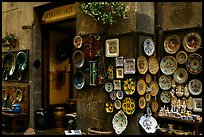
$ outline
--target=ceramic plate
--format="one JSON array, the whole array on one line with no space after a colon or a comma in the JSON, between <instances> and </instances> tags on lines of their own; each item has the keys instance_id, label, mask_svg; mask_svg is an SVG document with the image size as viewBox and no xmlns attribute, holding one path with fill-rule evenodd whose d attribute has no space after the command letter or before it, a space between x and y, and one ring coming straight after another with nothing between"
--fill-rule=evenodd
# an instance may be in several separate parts
<instances>
[{"instance_id":1,"label":"ceramic plate","mask_svg":"<svg viewBox=\"0 0 204 137\"><path fill-rule=\"evenodd\" d=\"M73 79L73 83L77 90L78 89L82 89L84 87L85 81L84 73L81 71L77 71L74 75Z\"/></svg>"},{"instance_id":2,"label":"ceramic plate","mask_svg":"<svg viewBox=\"0 0 204 137\"><path fill-rule=\"evenodd\" d=\"M167 37L164 42L164 48L167 53L172 54L176 53L179 49L181 44L179 37L175 35L171 35Z\"/></svg>"},{"instance_id":3,"label":"ceramic plate","mask_svg":"<svg viewBox=\"0 0 204 137\"><path fill-rule=\"evenodd\" d=\"M135 59L124 59L124 74L135 74Z\"/></svg>"},{"instance_id":4,"label":"ceramic plate","mask_svg":"<svg viewBox=\"0 0 204 137\"><path fill-rule=\"evenodd\" d=\"M151 104L151 109L153 112L157 112L159 106L157 100L153 100Z\"/></svg>"},{"instance_id":5,"label":"ceramic plate","mask_svg":"<svg viewBox=\"0 0 204 137\"><path fill-rule=\"evenodd\" d=\"M74 67L78 69L79 68L81 68L84 64L84 55L82 51L78 50L76 50L73 54L73 58L72 56Z\"/></svg>"},{"instance_id":6,"label":"ceramic plate","mask_svg":"<svg viewBox=\"0 0 204 137\"><path fill-rule=\"evenodd\" d=\"M201 72L202 70L202 58L199 54L195 53L191 53L193 54L190 54L187 60L186 65L187 70L192 74L197 74Z\"/></svg>"},{"instance_id":7,"label":"ceramic plate","mask_svg":"<svg viewBox=\"0 0 204 137\"><path fill-rule=\"evenodd\" d=\"M158 82L159 82L159 87L164 90L167 90L171 88L172 84L171 85L172 80L171 76L165 75L161 75Z\"/></svg>"},{"instance_id":8,"label":"ceramic plate","mask_svg":"<svg viewBox=\"0 0 204 137\"><path fill-rule=\"evenodd\" d=\"M137 68L140 74L145 74L146 73L148 69L148 65L147 60L144 56L139 56L137 60Z\"/></svg>"},{"instance_id":9,"label":"ceramic plate","mask_svg":"<svg viewBox=\"0 0 204 137\"><path fill-rule=\"evenodd\" d=\"M25 69L27 65L27 56L25 52L21 51L20 50L16 56L16 64L15 68L19 71L21 71L25 70Z\"/></svg>"},{"instance_id":10,"label":"ceramic plate","mask_svg":"<svg viewBox=\"0 0 204 137\"><path fill-rule=\"evenodd\" d=\"M171 100L171 95L169 91L162 91L160 95L160 98L163 103L169 103Z\"/></svg>"},{"instance_id":11,"label":"ceramic plate","mask_svg":"<svg viewBox=\"0 0 204 137\"><path fill-rule=\"evenodd\" d=\"M146 93L147 86L144 80L143 79L139 79L137 82L137 91L139 95L144 95L145 91Z\"/></svg>"},{"instance_id":12,"label":"ceramic plate","mask_svg":"<svg viewBox=\"0 0 204 137\"><path fill-rule=\"evenodd\" d=\"M14 73L15 67L15 59L13 53L9 52L5 55L3 62L3 71L8 75L12 75Z\"/></svg>"},{"instance_id":13,"label":"ceramic plate","mask_svg":"<svg viewBox=\"0 0 204 137\"><path fill-rule=\"evenodd\" d=\"M179 51L176 55L176 59L179 64L185 64L187 60L188 56L186 52L184 51Z\"/></svg>"},{"instance_id":14,"label":"ceramic plate","mask_svg":"<svg viewBox=\"0 0 204 137\"><path fill-rule=\"evenodd\" d=\"M112 100L116 100L116 90L115 92L114 90L110 92L110 97Z\"/></svg>"},{"instance_id":15,"label":"ceramic plate","mask_svg":"<svg viewBox=\"0 0 204 137\"><path fill-rule=\"evenodd\" d=\"M144 109L146 105L146 101L144 97L142 95L139 99L138 103L140 108L140 109Z\"/></svg>"},{"instance_id":16,"label":"ceramic plate","mask_svg":"<svg viewBox=\"0 0 204 137\"><path fill-rule=\"evenodd\" d=\"M118 90L120 91L117 91L116 96L118 99L122 99L124 95L123 91L122 90Z\"/></svg>"},{"instance_id":17,"label":"ceramic plate","mask_svg":"<svg viewBox=\"0 0 204 137\"><path fill-rule=\"evenodd\" d=\"M145 98L147 102L151 100L151 94L149 92L145 94Z\"/></svg>"},{"instance_id":18,"label":"ceramic plate","mask_svg":"<svg viewBox=\"0 0 204 137\"><path fill-rule=\"evenodd\" d=\"M152 74L156 74L158 72L159 68L159 63L156 57L152 56L148 59L148 68L150 73Z\"/></svg>"},{"instance_id":19,"label":"ceramic plate","mask_svg":"<svg viewBox=\"0 0 204 137\"><path fill-rule=\"evenodd\" d=\"M139 119L139 123L145 131L147 133L155 133L157 129L158 125L156 120L151 116L145 115L144 115Z\"/></svg>"},{"instance_id":20,"label":"ceramic plate","mask_svg":"<svg viewBox=\"0 0 204 137\"><path fill-rule=\"evenodd\" d=\"M113 84L111 82L107 82L105 85L105 89L107 92L111 92L113 89Z\"/></svg>"},{"instance_id":21,"label":"ceramic plate","mask_svg":"<svg viewBox=\"0 0 204 137\"><path fill-rule=\"evenodd\" d=\"M197 95L201 94L202 90L202 82L198 79L191 79L193 80L189 81L188 85L189 91L192 95Z\"/></svg>"},{"instance_id":22,"label":"ceramic plate","mask_svg":"<svg viewBox=\"0 0 204 137\"><path fill-rule=\"evenodd\" d=\"M115 100L114 103L114 105L116 109L120 109L121 107L121 101L119 100Z\"/></svg>"},{"instance_id":23,"label":"ceramic plate","mask_svg":"<svg viewBox=\"0 0 204 137\"><path fill-rule=\"evenodd\" d=\"M132 95L135 91L136 86L136 82L135 79L134 79L131 77L127 77L127 78L123 80L123 85L122 83L123 91L128 95Z\"/></svg>"},{"instance_id":24,"label":"ceramic plate","mask_svg":"<svg viewBox=\"0 0 204 137\"><path fill-rule=\"evenodd\" d=\"M181 84L186 82L188 78L188 74L186 70L183 68L176 68L178 69L174 72L173 77L174 78L176 83Z\"/></svg>"},{"instance_id":25,"label":"ceramic plate","mask_svg":"<svg viewBox=\"0 0 204 137\"><path fill-rule=\"evenodd\" d=\"M146 55L150 56L153 55L153 54L155 50L155 46L153 40L151 38L147 38L147 40L146 38L143 44L144 48L144 53L145 51Z\"/></svg>"},{"instance_id":26,"label":"ceramic plate","mask_svg":"<svg viewBox=\"0 0 204 137\"><path fill-rule=\"evenodd\" d=\"M189 33L184 37L183 42L183 46L185 50L189 52L193 52L197 51L200 47L202 42L201 36L197 33L196 32L193 32Z\"/></svg>"},{"instance_id":27,"label":"ceramic plate","mask_svg":"<svg viewBox=\"0 0 204 137\"><path fill-rule=\"evenodd\" d=\"M133 99L129 97L127 97L123 99L122 104L122 110L126 113L124 114L131 115L134 113L135 109L135 103Z\"/></svg>"},{"instance_id":28,"label":"ceramic plate","mask_svg":"<svg viewBox=\"0 0 204 137\"><path fill-rule=\"evenodd\" d=\"M76 48L80 48L82 45L82 41L83 43L81 36L75 36L74 41L73 39L73 43Z\"/></svg>"},{"instance_id":29,"label":"ceramic plate","mask_svg":"<svg viewBox=\"0 0 204 137\"><path fill-rule=\"evenodd\" d=\"M187 100L187 109L192 110L193 108L193 98L191 97L190 96Z\"/></svg>"},{"instance_id":30,"label":"ceramic plate","mask_svg":"<svg viewBox=\"0 0 204 137\"><path fill-rule=\"evenodd\" d=\"M105 109L107 113L112 113L114 109L114 107L113 103L109 102L106 102L105 105Z\"/></svg>"},{"instance_id":31,"label":"ceramic plate","mask_svg":"<svg viewBox=\"0 0 204 137\"><path fill-rule=\"evenodd\" d=\"M113 127L116 133L117 134L121 134L126 128L128 124L127 116L125 114L122 110L119 110L118 113L115 114L112 120Z\"/></svg>"},{"instance_id":32,"label":"ceramic plate","mask_svg":"<svg viewBox=\"0 0 204 137\"><path fill-rule=\"evenodd\" d=\"M115 38L117 39L109 39L105 41L106 51L105 50L106 56L107 57L117 57L119 54L119 39Z\"/></svg>"},{"instance_id":33,"label":"ceramic plate","mask_svg":"<svg viewBox=\"0 0 204 137\"><path fill-rule=\"evenodd\" d=\"M161 60L160 64L160 68L162 72L166 75L170 75L174 73L176 71L177 67L177 63L176 59L172 56L166 56Z\"/></svg>"},{"instance_id":34,"label":"ceramic plate","mask_svg":"<svg viewBox=\"0 0 204 137\"><path fill-rule=\"evenodd\" d=\"M155 81L151 81L149 86L150 88L150 93L152 96L156 96L158 94L159 88L158 83Z\"/></svg>"},{"instance_id":35,"label":"ceramic plate","mask_svg":"<svg viewBox=\"0 0 204 137\"><path fill-rule=\"evenodd\" d=\"M145 77L146 84L147 82L149 84L152 80L152 79L151 75L147 73Z\"/></svg>"},{"instance_id":36,"label":"ceramic plate","mask_svg":"<svg viewBox=\"0 0 204 137\"><path fill-rule=\"evenodd\" d=\"M15 93L16 100L19 102L21 102L22 98L23 98L23 94L21 90L19 89L17 89Z\"/></svg>"}]
</instances>

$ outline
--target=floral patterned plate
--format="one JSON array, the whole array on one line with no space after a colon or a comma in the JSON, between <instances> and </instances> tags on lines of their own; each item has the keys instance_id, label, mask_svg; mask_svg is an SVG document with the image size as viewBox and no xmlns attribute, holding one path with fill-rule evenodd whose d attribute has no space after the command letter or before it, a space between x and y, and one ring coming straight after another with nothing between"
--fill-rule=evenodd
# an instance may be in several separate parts
<instances>
[{"instance_id":1,"label":"floral patterned plate","mask_svg":"<svg viewBox=\"0 0 204 137\"><path fill-rule=\"evenodd\" d=\"M202 58L199 54L195 53L191 53L193 54L190 54L187 60L186 65L187 70L192 74L197 74L201 72L202 70Z\"/></svg>"},{"instance_id":2,"label":"floral patterned plate","mask_svg":"<svg viewBox=\"0 0 204 137\"><path fill-rule=\"evenodd\" d=\"M140 109L144 109L146 105L146 101L144 97L142 95L139 99L138 103L140 108Z\"/></svg>"},{"instance_id":3,"label":"floral patterned plate","mask_svg":"<svg viewBox=\"0 0 204 137\"><path fill-rule=\"evenodd\" d=\"M124 78L122 85L123 85L122 88L123 86L123 91L128 95L132 95L135 91L136 83L135 79L131 78L133 77L129 77L125 79Z\"/></svg>"},{"instance_id":4,"label":"floral patterned plate","mask_svg":"<svg viewBox=\"0 0 204 137\"><path fill-rule=\"evenodd\" d=\"M139 56L137 60L137 68L140 74L145 74L146 73L148 69L148 65L147 60L144 56Z\"/></svg>"},{"instance_id":5,"label":"floral patterned plate","mask_svg":"<svg viewBox=\"0 0 204 137\"><path fill-rule=\"evenodd\" d=\"M153 54L155 50L155 45L152 39L151 38L147 38L147 40L146 38L143 44L144 48L144 53L145 51L146 55L150 56L153 55Z\"/></svg>"},{"instance_id":6,"label":"floral patterned plate","mask_svg":"<svg viewBox=\"0 0 204 137\"><path fill-rule=\"evenodd\" d=\"M176 71L177 67L177 63L176 59L172 56L166 56L161 60L160 64L160 68L162 72L166 75L170 75L174 73Z\"/></svg>"},{"instance_id":7,"label":"floral patterned plate","mask_svg":"<svg viewBox=\"0 0 204 137\"><path fill-rule=\"evenodd\" d=\"M190 80L188 84L189 92L193 95L197 95L201 94L202 90L202 82L198 79L194 79Z\"/></svg>"},{"instance_id":8,"label":"floral patterned plate","mask_svg":"<svg viewBox=\"0 0 204 137\"><path fill-rule=\"evenodd\" d=\"M124 59L124 74L135 74L136 70L135 69L135 59Z\"/></svg>"},{"instance_id":9,"label":"floral patterned plate","mask_svg":"<svg viewBox=\"0 0 204 137\"><path fill-rule=\"evenodd\" d=\"M122 110L128 115L132 115L134 113L135 109L135 103L133 99L129 97L127 97L123 99L122 104Z\"/></svg>"},{"instance_id":10,"label":"floral patterned plate","mask_svg":"<svg viewBox=\"0 0 204 137\"><path fill-rule=\"evenodd\" d=\"M171 76L165 75L161 75L158 82L159 82L159 85L161 89L166 90L170 89L172 85L171 82L172 84L172 80Z\"/></svg>"},{"instance_id":11,"label":"floral patterned plate","mask_svg":"<svg viewBox=\"0 0 204 137\"><path fill-rule=\"evenodd\" d=\"M146 93L147 86L144 80L143 79L139 79L137 82L137 91L139 95L144 95L145 91Z\"/></svg>"},{"instance_id":12,"label":"floral patterned plate","mask_svg":"<svg viewBox=\"0 0 204 137\"><path fill-rule=\"evenodd\" d=\"M159 88L158 83L155 81L151 81L149 86L150 88L150 93L152 96L156 96L158 94Z\"/></svg>"},{"instance_id":13,"label":"floral patterned plate","mask_svg":"<svg viewBox=\"0 0 204 137\"><path fill-rule=\"evenodd\" d=\"M176 59L179 64L185 64L187 60L188 56L186 52L184 51L179 51L176 55Z\"/></svg>"},{"instance_id":14,"label":"floral patterned plate","mask_svg":"<svg viewBox=\"0 0 204 137\"><path fill-rule=\"evenodd\" d=\"M167 53L172 54L176 53L179 49L181 44L179 37L175 35L171 35L167 37L164 42L164 48Z\"/></svg>"},{"instance_id":15,"label":"floral patterned plate","mask_svg":"<svg viewBox=\"0 0 204 137\"><path fill-rule=\"evenodd\" d=\"M156 74L158 72L159 68L159 63L156 57L152 56L148 59L148 68L150 73L152 74Z\"/></svg>"}]
</instances>

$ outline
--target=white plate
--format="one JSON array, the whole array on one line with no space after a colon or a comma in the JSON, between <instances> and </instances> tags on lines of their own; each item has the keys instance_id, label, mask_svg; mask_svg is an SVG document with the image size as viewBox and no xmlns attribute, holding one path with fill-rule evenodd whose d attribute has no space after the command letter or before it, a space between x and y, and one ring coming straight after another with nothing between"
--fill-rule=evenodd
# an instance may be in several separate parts
<instances>
[{"instance_id":1,"label":"white plate","mask_svg":"<svg viewBox=\"0 0 204 137\"><path fill-rule=\"evenodd\" d=\"M116 109L120 109L121 107L121 101L117 99L117 100L114 101L114 105Z\"/></svg>"},{"instance_id":2,"label":"white plate","mask_svg":"<svg viewBox=\"0 0 204 137\"><path fill-rule=\"evenodd\" d=\"M132 59L124 59L124 74L135 74L135 70L136 72L135 67L135 59L131 58Z\"/></svg>"},{"instance_id":3,"label":"white plate","mask_svg":"<svg viewBox=\"0 0 204 137\"><path fill-rule=\"evenodd\" d=\"M160 98L163 103L169 103L171 100L171 95L169 91L162 91L161 95L160 93Z\"/></svg>"},{"instance_id":4,"label":"white plate","mask_svg":"<svg viewBox=\"0 0 204 137\"><path fill-rule=\"evenodd\" d=\"M171 76L166 75L162 75L161 77L160 75L159 82L158 80L160 88L164 90L167 90L171 88L172 85L171 82L172 84L172 80Z\"/></svg>"},{"instance_id":5,"label":"white plate","mask_svg":"<svg viewBox=\"0 0 204 137\"><path fill-rule=\"evenodd\" d=\"M197 95L201 94L202 90L202 82L198 79L191 79L193 80L189 81L188 85L189 91L192 95Z\"/></svg>"},{"instance_id":6,"label":"white plate","mask_svg":"<svg viewBox=\"0 0 204 137\"><path fill-rule=\"evenodd\" d=\"M73 41L74 46L78 49L79 48L82 46L82 41L83 43L81 36L75 36L74 40Z\"/></svg>"},{"instance_id":7,"label":"white plate","mask_svg":"<svg viewBox=\"0 0 204 137\"><path fill-rule=\"evenodd\" d=\"M112 100L116 100L116 90L115 92L114 90L110 92L110 97Z\"/></svg>"},{"instance_id":8,"label":"white plate","mask_svg":"<svg viewBox=\"0 0 204 137\"><path fill-rule=\"evenodd\" d=\"M113 89L113 84L111 82L107 82L105 85L105 89L107 92L111 92Z\"/></svg>"},{"instance_id":9,"label":"white plate","mask_svg":"<svg viewBox=\"0 0 204 137\"><path fill-rule=\"evenodd\" d=\"M122 90L118 90L120 91L117 91L116 96L118 99L122 99L124 95L123 91Z\"/></svg>"},{"instance_id":10,"label":"white plate","mask_svg":"<svg viewBox=\"0 0 204 137\"><path fill-rule=\"evenodd\" d=\"M155 50L155 46L153 40L151 38L147 38L147 40L146 38L143 44L144 48L144 53L145 51L146 55L150 56L153 55L153 54Z\"/></svg>"},{"instance_id":11,"label":"white plate","mask_svg":"<svg viewBox=\"0 0 204 137\"><path fill-rule=\"evenodd\" d=\"M147 116L146 114L140 118L139 123L145 131L145 132L150 133L155 133L156 130L158 126L157 121L151 116Z\"/></svg>"},{"instance_id":12,"label":"white plate","mask_svg":"<svg viewBox=\"0 0 204 137\"><path fill-rule=\"evenodd\" d=\"M166 75L170 75L174 73L176 71L177 67L177 63L176 59L172 56L166 56L161 60L160 64L160 68L162 72Z\"/></svg>"}]
</instances>

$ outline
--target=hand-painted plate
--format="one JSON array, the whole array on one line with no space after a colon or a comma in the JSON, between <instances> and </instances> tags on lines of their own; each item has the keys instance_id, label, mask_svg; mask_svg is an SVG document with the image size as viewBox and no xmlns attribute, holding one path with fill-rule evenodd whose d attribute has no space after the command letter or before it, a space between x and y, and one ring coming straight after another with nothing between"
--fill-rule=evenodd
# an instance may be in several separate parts
<instances>
[{"instance_id":1,"label":"hand-painted plate","mask_svg":"<svg viewBox=\"0 0 204 137\"><path fill-rule=\"evenodd\" d=\"M116 90L115 92L114 90L110 92L110 97L112 100L116 100Z\"/></svg>"},{"instance_id":2,"label":"hand-painted plate","mask_svg":"<svg viewBox=\"0 0 204 137\"><path fill-rule=\"evenodd\" d=\"M144 48L144 53L145 51L146 55L150 56L153 55L153 54L155 50L155 46L153 40L151 38L147 38L147 40L146 38L143 44Z\"/></svg>"},{"instance_id":3,"label":"hand-painted plate","mask_svg":"<svg viewBox=\"0 0 204 137\"><path fill-rule=\"evenodd\" d=\"M107 82L105 85L105 89L107 92L111 92L113 89L113 84L111 82Z\"/></svg>"},{"instance_id":4,"label":"hand-painted plate","mask_svg":"<svg viewBox=\"0 0 204 137\"><path fill-rule=\"evenodd\" d=\"M73 58L72 56L74 67L78 69L79 68L81 68L84 64L84 55L82 51L78 50L76 50L73 54Z\"/></svg>"},{"instance_id":5,"label":"hand-painted plate","mask_svg":"<svg viewBox=\"0 0 204 137\"><path fill-rule=\"evenodd\" d=\"M120 109L121 107L121 101L117 99L117 100L114 101L114 105L116 109Z\"/></svg>"},{"instance_id":6,"label":"hand-painted plate","mask_svg":"<svg viewBox=\"0 0 204 137\"><path fill-rule=\"evenodd\" d=\"M81 36L75 36L74 40L73 41L74 46L78 49L79 48L82 46L82 41L83 43Z\"/></svg>"},{"instance_id":7,"label":"hand-painted plate","mask_svg":"<svg viewBox=\"0 0 204 137\"><path fill-rule=\"evenodd\" d=\"M178 69L174 72L173 77L174 78L176 83L181 84L186 82L188 78L188 74L186 70L183 68L176 68Z\"/></svg>"},{"instance_id":8,"label":"hand-painted plate","mask_svg":"<svg viewBox=\"0 0 204 137\"><path fill-rule=\"evenodd\" d=\"M171 100L171 95L169 91L162 91L160 95L160 98L163 103L169 103Z\"/></svg>"},{"instance_id":9,"label":"hand-painted plate","mask_svg":"<svg viewBox=\"0 0 204 137\"><path fill-rule=\"evenodd\" d=\"M147 102L151 100L151 94L149 92L145 94L145 98Z\"/></svg>"},{"instance_id":10,"label":"hand-painted plate","mask_svg":"<svg viewBox=\"0 0 204 137\"><path fill-rule=\"evenodd\" d=\"M129 97L127 97L123 99L122 104L122 110L126 113L124 114L131 115L134 113L135 109L135 103L133 99Z\"/></svg>"},{"instance_id":11,"label":"hand-painted plate","mask_svg":"<svg viewBox=\"0 0 204 137\"><path fill-rule=\"evenodd\" d=\"M119 110L118 113L115 114L112 120L113 127L116 133L117 134L121 134L126 128L128 124L127 116L125 114L122 110Z\"/></svg>"},{"instance_id":12,"label":"hand-painted plate","mask_svg":"<svg viewBox=\"0 0 204 137\"><path fill-rule=\"evenodd\" d=\"M15 68L19 71L21 71L25 70L25 69L27 65L27 54L25 52L21 51L20 50L16 56L16 64Z\"/></svg>"},{"instance_id":13,"label":"hand-painted plate","mask_svg":"<svg viewBox=\"0 0 204 137\"><path fill-rule=\"evenodd\" d=\"M202 82L198 79L194 79L190 80L188 84L189 92L193 95L197 95L201 94L202 90Z\"/></svg>"},{"instance_id":14,"label":"hand-painted plate","mask_svg":"<svg viewBox=\"0 0 204 137\"><path fill-rule=\"evenodd\" d=\"M159 106L157 100L153 100L151 104L151 109L153 112L157 112Z\"/></svg>"},{"instance_id":15,"label":"hand-painted plate","mask_svg":"<svg viewBox=\"0 0 204 137\"><path fill-rule=\"evenodd\" d=\"M152 74L156 74L158 72L159 68L159 63L156 57L152 56L148 59L148 64L149 72Z\"/></svg>"},{"instance_id":16,"label":"hand-painted plate","mask_svg":"<svg viewBox=\"0 0 204 137\"><path fill-rule=\"evenodd\" d=\"M116 64L116 67L120 67L124 65L124 57L120 56L121 57L116 57L115 60Z\"/></svg>"},{"instance_id":17,"label":"hand-painted plate","mask_svg":"<svg viewBox=\"0 0 204 137\"><path fill-rule=\"evenodd\" d=\"M81 71L77 71L74 75L73 79L73 83L77 90L78 89L82 89L84 87L85 81L84 73Z\"/></svg>"},{"instance_id":18,"label":"hand-painted plate","mask_svg":"<svg viewBox=\"0 0 204 137\"><path fill-rule=\"evenodd\" d=\"M145 77L146 84L147 82L149 84L152 80L151 74L149 74L147 73Z\"/></svg>"},{"instance_id":19,"label":"hand-painted plate","mask_svg":"<svg viewBox=\"0 0 204 137\"><path fill-rule=\"evenodd\" d=\"M149 116L145 114L146 115L144 115L139 119L139 123L145 131L147 133L155 133L157 129L158 125L156 120L153 118L155 117Z\"/></svg>"},{"instance_id":20,"label":"hand-painted plate","mask_svg":"<svg viewBox=\"0 0 204 137\"><path fill-rule=\"evenodd\" d=\"M105 109L107 113L112 113L114 109L114 107L113 103L109 102L106 102L105 105Z\"/></svg>"},{"instance_id":21,"label":"hand-painted plate","mask_svg":"<svg viewBox=\"0 0 204 137\"><path fill-rule=\"evenodd\" d=\"M192 74L197 74L201 72L202 70L202 58L199 54L195 53L191 53L193 54L190 54L187 60L186 65L187 70Z\"/></svg>"},{"instance_id":22,"label":"hand-painted plate","mask_svg":"<svg viewBox=\"0 0 204 137\"><path fill-rule=\"evenodd\" d=\"M132 59L124 59L124 74L135 74L136 70L135 69L135 59L131 58Z\"/></svg>"},{"instance_id":23,"label":"hand-painted plate","mask_svg":"<svg viewBox=\"0 0 204 137\"><path fill-rule=\"evenodd\" d=\"M147 86L144 80L143 79L139 79L137 82L137 91L139 95L144 95L145 91L146 93Z\"/></svg>"},{"instance_id":24,"label":"hand-painted plate","mask_svg":"<svg viewBox=\"0 0 204 137\"><path fill-rule=\"evenodd\" d=\"M171 85L172 80L171 76L165 75L161 75L163 76L160 76L158 83L159 81L159 87L164 90L167 90L171 88L172 84Z\"/></svg>"},{"instance_id":25,"label":"hand-painted plate","mask_svg":"<svg viewBox=\"0 0 204 137\"><path fill-rule=\"evenodd\" d=\"M123 90L127 95L132 95L135 91L136 86L136 82L135 79L131 77L128 77L124 79L122 84Z\"/></svg>"},{"instance_id":26,"label":"hand-painted plate","mask_svg":"<svg viewBox=\"0 0 204 137\"><path fill-rule=\"evenodd\" d=\"M147 59L143 56L139 56L137 60L137 68L140 74L145 74L147 72L148 68L148 64Z\"/></svg>"},{"instance_id":27,"label":"hand-painted plate","mask_svg":"<svg viewBox=\"0 0 204 137\"><path fill-rule=\"evenodd\" d=\"M160 64L160 68L162 72L166 75L170 75L174 73L176 71L177 67L177 63L176 59L172 56L166 56L161 60Z\"/></svg>"},{"instance_id":28,"label":"hand-painted plate","mask_svg":"<svg viewBox=\"0 0 204 137\"><path fill-rule=\"evenodd\" d=\"M158 94L159 88L158 83L155 81L151 81L149 86L150 88L150 93L152 96L156 96Z\"/></svg>"},{"instance_id":29,"label":"hand-painted plate","mask_svg":"<svg viewBox=\"0 0 204 137\"><path fill-rule=\"evenodd\" d=\"M144 109L146 105L146 101L144 97L142 95L139 99L138 103L140 108L140 109Z\"/></svg>"},{"instance_id":30,"label":"hand-painted plate","mask_svg":"<svg viewBox=\"0 0 204 137\"><path fill-rule=\"evenodd\" d=\"M118 90L120 91L117 91L116 96L118 99L122 99L124 95L123 91L122 90Z\"/></svg>"},{"instance_id":31,"label":"hand-painted plate","mask_svg":"<svg viewBox=\"0 0 204 137\"><path fill-rule=\"evenodd\" d=\"M184 51L179 51L176 55L176 59L179 64L185 64L187 60L188 56L186 52Z\"/></svg>"},{"instance_id":32,"label":"hand-painted plate","mask_svg":"<svg viewBox=\"0 0 204 137\"><path fill-rule=\"evenodd\" d=\"M3 70L6 74L8 77L8 75L12 75L14 73L15 67L15 58L13 54L14 53L8 52L5 56L3 62Z\"/></svg>"},{"instance_id":33,"label":"hand-painted plate","mask_svg":"<svg viewBox=\"0 0 204 137\"><path fill-rule=\"evenodd\" d=\"M183 42L183 46L185 50L189 52L193 52L197 51L200 47L202 42L201 36L197 33L196 32L193 32L189 33L184 37Z\"/></svg>"},{"instance_id":34,"label":"hand-painted plate","mask_svg":"<svg viewBox=\"0 0 204 137\"><path fill-rule=\"evenodd\" d=\"M167 53L172 54L176 53L179 49L181 44L179 37L175 35L171 35L167 37L164 42L164 48Z\"/></svg>"},{"instance_id":35,"label":"hand-painted plate","mask_svg":"<svg viewBox=\"0 0 204 137\"><path fill-rule=\"evenodd\" d=\"M16 100L19 102L21 102L21 101L23 97L23 92L19 89L17 89L15 93Z\"/></svg>"}]
</instances>

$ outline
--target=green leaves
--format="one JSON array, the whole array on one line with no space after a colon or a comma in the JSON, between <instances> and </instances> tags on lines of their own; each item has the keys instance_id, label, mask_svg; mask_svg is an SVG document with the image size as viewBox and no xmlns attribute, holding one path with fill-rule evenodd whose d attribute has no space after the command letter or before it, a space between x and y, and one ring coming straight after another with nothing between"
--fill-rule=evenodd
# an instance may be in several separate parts
<instances>
[{"instance_id":1,"label":"green leaves","mask_svg":"<svg viewBox=\"0 0 204 137\"><path fill-rule=\"evenodd\" d=\"M85 2L81 4L80 9L82 12L88 15L93 18L93 19L97 21L101 21L104 24L109 24L111 25L121 19L127 19L128 15L127 14L126 6L121 2Z\"/></svg>"}]
</instances>

